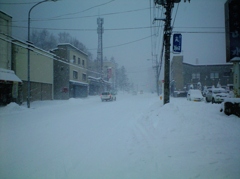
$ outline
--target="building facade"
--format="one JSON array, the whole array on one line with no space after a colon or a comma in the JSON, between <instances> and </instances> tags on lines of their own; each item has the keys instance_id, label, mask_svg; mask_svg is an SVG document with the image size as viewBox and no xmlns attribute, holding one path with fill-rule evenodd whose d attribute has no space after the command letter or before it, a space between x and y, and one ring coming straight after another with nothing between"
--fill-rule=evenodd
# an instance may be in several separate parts
<instances>
[{"instance_id":1,"label":"building facade","mask_svg":"<svg viewBox=\"0 0 240 179\"><path fill-rule=\"evenodd\" d=\"M232 63L220 64L214 64L204 65L183 63L183 56L174 56L171 63L171 92L176 91L185 91L192 87L196 89L201 89L202 91L204 86L211 87L213 86L216 87L220 86L225 87L229 84L233 83Z\"/></svg>"},{"instance_id":2,"label":"building facade","mask_svg":"<svg viewBox=\"0 0 240 179\"><path fill-rule=\"evenodd\" d=\"M115 90L116 88L116 64L114 62L110 61L104 61L103 64L103 79L111 84L110 85L111 90Z\"/></svg>"},{"instance_id":3,"label":"building facade","mask_svg":"<svg viewBox=\"0 0 240 179\"><path fill-rule=\"evenodd\" d=\"M53 88L54 88L53 83L53 68L54 54L48 52L34 46L31 46L30 55L30 101L43 100L50 100L54 99ZM13 59L12 67L16 74L23 82L21 86L22 96L22 100L26 102L28 95L27 96L28 87L28 62L27 58L28 52L28 44L22 41L16 40L12 40L12 61Z\"/></svg>"},{"instance_id":4,"label":"building facade","mask_svg":"<svg viewBox=\"0 0 240 179\"><path fill-rule=\"evenodd\" d=\"M0 35L1 39L0 44L0 53L1 57L0 62L0 68L7 69L11 70L11 42L10 44L12 32L11 28L12 26L12 17L0 11Z\"/></svg>"},{"instance_id":5,"label":"building facade","mask_svg":"<svg viewBox=\"0 0 240 179\"><path fill-rule=\"evenodd\" d=\"M56 59L54 62L54 93L55 99L65 99L74 98L87 97L88 95L89 88L88 81L88 72L87 68L88 64L87 65L88 59L88 55L84 52L78 49L72 45L70 44L59 44L56 49L53 49L52 52L56 55Z\"/></svg>"},{"instance_id":6,"label":"building facade","mask_svg":"<svg viewBox=\"0 0 240 179\"><path fill-rule=\"evenodd\" d=\"M11 31L12 23L12 17L0 11L0 105L4 105L9 103L13 101L16 102L20 103L19 96L20 92L19 91L19 86L22 82L20 78L16 75L12 68L12 62L13 64L12 57L12 53L11 55L12 47L11 41L12 29Z\"/></svg>"}]
</instances>

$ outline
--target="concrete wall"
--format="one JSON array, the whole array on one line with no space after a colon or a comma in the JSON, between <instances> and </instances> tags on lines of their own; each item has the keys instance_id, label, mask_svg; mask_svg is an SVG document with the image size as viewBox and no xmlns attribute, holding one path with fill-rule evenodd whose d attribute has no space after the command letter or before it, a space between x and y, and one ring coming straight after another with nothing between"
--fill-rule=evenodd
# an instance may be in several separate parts
<instances>
[{"instance_id":1,"label":"concrete wall","mask_svg":"<svg viewBox=\"0 0 240 179\"><path fill-rule=\"evenodd\" d=\"M171 80L174 84L175 89L178 90L182 90L184 87L183 70L183 56L174 56L172 60L171 67ZM175 81L172 81L173 80Z\"/></svg>"},{"instance_id":2,"label":"concrete wall","mask_svg":"<svg viewBox=\"0 0 240 179\"><path fill-rule=\"evenodd\" d=\"M46 100L46 99L50 100L54 98L53 95L53 80L54 76L53 65L53 54L51 54L47 52L37 48L33 48L35 49L30 51L30 70L31 92L31 100ZM13 40L13 48L12 52L13 58L13 67L17 76L22 80L24 81L22 86L23 92L23 98L24 102L26 100L27 92L28 70L28 60L27 53L28 53L27 49L27 45L23 42L15 40L14 42Z\"/></svg>"},{"instance_id":3,"label":"concrete wall","mask_svg":"<svg viewBox=\"0 0 240 179\"><path fill-rule=\"evenodd\" d=\"M11 62L12 64L11 57L11 42L8 42L11 40L12 30L12 17L0 11L0 37L6 39L4 40L0 39L0 68L8 69L11 70Z\"/></svg>"}]
</instances>

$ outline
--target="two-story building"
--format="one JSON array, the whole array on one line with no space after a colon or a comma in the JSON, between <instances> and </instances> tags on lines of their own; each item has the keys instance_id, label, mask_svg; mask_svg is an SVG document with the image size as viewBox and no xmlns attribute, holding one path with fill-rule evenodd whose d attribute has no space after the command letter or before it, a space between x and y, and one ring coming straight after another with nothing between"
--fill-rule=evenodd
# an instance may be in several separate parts
<instances>
[{"instance_id":1,"label":"two-story building","mask_svg":"<svg viewBox=\"0 0 240 179\"><path fill-rule=\"evenodd\" d=\"M174 56L171 62L171 92L175 91L175 90L179 91L180 90L187 90L191 87L190 86L197 89L197 88L201 88L201 91L202 90L204 86L210 87L214 86L216 87L220 85L223 87L233 83L232 63L218 64L198 65L200 64L190 64L183 62L183 56Z\"/></svg>"},{"instance_id":2,"label":"two-story building","mask_svg":"<svg viewBox=\"0 0 240 179\"><path fill-rule=\"evenodd\" d=\"M68 43L64 44L59 44L56 49L53 49L52 52L56 55L56 59L54 62L54 93L55 99L65 99L74 98L87 97L88 95L89 88L87 75L88 71L87 70L88 54L80 50L72 45Z\"/></svg>"}]
</instances>

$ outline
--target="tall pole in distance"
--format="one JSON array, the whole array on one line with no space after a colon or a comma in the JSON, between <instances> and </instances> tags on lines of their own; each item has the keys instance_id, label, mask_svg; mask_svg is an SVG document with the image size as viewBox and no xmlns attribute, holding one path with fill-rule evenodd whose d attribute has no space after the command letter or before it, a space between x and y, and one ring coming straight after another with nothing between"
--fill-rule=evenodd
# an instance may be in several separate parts
<instances>
[{"instance_id":1,"label":"tall pole in distance","mask_svg":"<svg viewBox=\"0 0 240 179\"><path fill-rule=\"evenodd\" d=\"M31 18L30 17L32 9L38 5L45 2L50 1L56 2L58 0L44 0L42 1L41 1L37 3L33 6L30 9L28 13L28 39L27 44L28 42L28 47L27 64L28 64L27 68L28 78L27 76L28 81L27 86L27 105L29 109L30 107L30 100L31 92L30 77L30 46L31 48L30 42L31 44L30 39L30 22Z\"/></svg>"},{"instance_id":2,"label":"tall pole in distance","mask_svg":"<svg viewBox=\"0 0 240 179\"><path fill-rule=\"evenodd\" d=\"M156 84L157 96L159 96L159 74L158 76L159 72L159 64L157 60L157 55L155 56L156 60L155 59L156 63Z\"/></svg>"},{"instance_id":3,"label":"tall pole in distance","mask_svg":"<svg viewBox=\"0 0 240 179\"><path fill-rule=\"evenodd\" d=\"M103 78L103 37L102 39L104 29L103 28L104 19L99 17L97 20L98 28L97 27L98 39L98 44L97 59L99 63L100 61L100 67L99 67L101 78L102 80ZM104 87L102 83L101 88L102 91Z\"/></svg>"}]
</instances>

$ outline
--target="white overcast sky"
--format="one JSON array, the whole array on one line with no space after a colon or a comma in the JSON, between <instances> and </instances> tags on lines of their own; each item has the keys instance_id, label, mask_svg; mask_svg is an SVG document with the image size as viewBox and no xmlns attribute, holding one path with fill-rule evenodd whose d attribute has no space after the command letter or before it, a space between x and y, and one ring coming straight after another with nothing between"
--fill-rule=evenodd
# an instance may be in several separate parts
<instances>
[{"instance_id":1,"label":"white overcast sky","mask_svg":"<svg viewBox=\"0 0 240 179\"><path fill-rule=\"evenodd\" d=\"M56 2L46 2L35 7L31 13L31 28L47 29L52 33L67 32L82 42L90 51L95 59L97 55L98 36L97 35L97 18L100 17L104 18L103 49L103 56L109 58L114 57L117 63L126 67L130 80L139 85L146 85L149 73L153 64L149 59L153 59L154 55L160 56L161 47L162 27L152 28L148 28L151 26L158 26L160 22L152 23L153 18L157 18L161 17L161 7L155 8L153 0L60 0ZM197 58L199 64L210 64L225 63L226 59L225 50L225 35L224 4L227 0L193 0L189 3L182 0L179 4L175 4L172 15L173 32L181 32L183 40L182 43L182 54L185 62L195 64ZM30 8L39 1L35 0L0 0L0 10L12 16L13 26L13 37L23 40L27 40L27 15ZM160 27L164 24L161 22Z\"/></svg>"}]
</instances>

